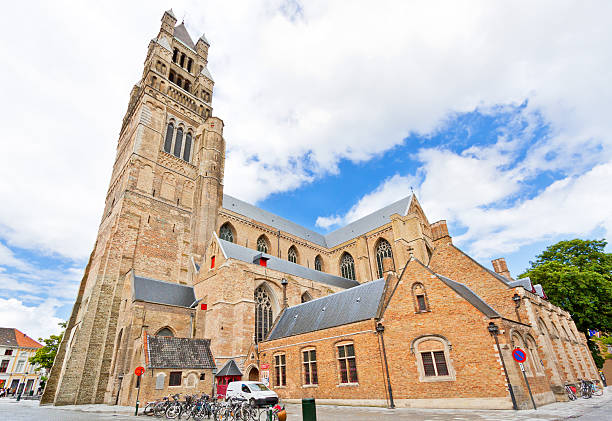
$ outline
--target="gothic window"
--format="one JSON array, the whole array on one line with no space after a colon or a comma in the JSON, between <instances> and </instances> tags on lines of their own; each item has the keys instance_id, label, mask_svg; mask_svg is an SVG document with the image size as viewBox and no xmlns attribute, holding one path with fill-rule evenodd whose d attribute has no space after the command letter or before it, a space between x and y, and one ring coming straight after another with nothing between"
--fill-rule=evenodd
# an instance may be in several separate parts
<instances>
[{"instance_id":1,"label":"gothic window","mask_svg":"<svg viewBox=\"0 0 612 421\"><path fill-rule=\"evenodd\" d=\"M527 353L528 351L530 359L535 369L536 373L540 374L544 374L544 369L540 358L538 353L537 346L534 339L529 334L526 339Z\"/></svg>"},{"instance_id":2,"label":"gothic window","mask_svg":"<svg viewBox=\"0 0 612 421\"><path fill-rule=\"evenodd\" d=\"M184 67L186 56L184 53L182 53L180 59L180 63L179 63L181 67Z\"/></svg>"},{"instance_id":3,"label":"gothic window","mask_svg":"<svg viewBox=\"0 0 612 421\"><path fill-rule=\"evenodd\" d=\"M229 223L225 223L225 224L221 226L219 233L219 238L226 241L234 243L234 237L232 228L230 224Z\"/></svg>"},{"instance_id":4,"label":"gothic window","mask_svg":"<svg viewBox=\"0 0 612 421\"><path fill-rule=\"evenodd\" d=\"M175 83L175 73L172 71L170 71L169 76L169 80L174 83Z\"/></svg>"},{"instance_id":5,"label":"gothic window","mask_svg":"<svg viewBox=\"0 0 612 421\"><path fill-rule=\"evenodd\" d=\"M185 80L183 88L188 92L190 91L190 82L186 80Z\"/></svg>"},{"instance_id":6,"label":"gothic window","mask_svg":"<svg viewBox=\"0 0 612 421\"><path fill-rule=\"evenodd\" d=\"M175 48L173 52L172 62L173 61L175 64L177 61L178 53L178 49Z\"/></svg>"},{"instance_id":7,"label":"gothic window","mask_svg":"<svg viewBox=\"0 0 612 421\"><path fill-rule=\"evenodd\" d=\"M268 253L269 248L267 239L263 235L259 237L257 241L257 249L259 252Z\"/></svg>"},{"instance_id":8,"label":"gothic window","mask_svg":"<svg viewBox=\"0 0 612 421\"><path fill-rule=\"evenodd\" d=\"M187 71L190 72L191 72L192 67L193 63L193 60L190 58L189 57L187 64Z\"/></svg>"},{"instance_id":9,"label":"gothic window","mask_svg":"<svg viewBox=\"0 0 612 421\"><path fill-rule=\"evenodd\" d=\"M255 310L255 336L256 344L264 340L269 332L273 322L272 309L272 302L264 286L262 285L256 289L254 294L256 307Z\"/></svg>"},{"instance_id":10,"label":"gothic window","mask_svg":"<svg viewBox=\"0 0 612 421\"><path fill-rule=\"evenodd\" d=\"M172 122L170 122L167 127L166 138L165 137L164 150L165 152L170 153L171 151L172 143L174 132L174 126Z\"/></svg>"},{"instance_id":11,"label":"gothic window","mask_svg":"<svg viewBox=\"0 0 612 421\"><path fill-rule=\"evenodd\" d=\"M320 271L322 271L322 259L318 254L315 258L314 263L314 269Z\"/></svg>"},{"instance_id":12,"label":"gothic window","mask_svg":"<svg viewBox=\"0 0 612 421\"><path fill-rule=\"evenodd\" d=\"M425 312L429 311L428 302L424 285L418 282L413 284L412 289L413 299L415 308L415 312L419 313L421 312Z\"/></svg>"},{"instance_id":13,"label":"gothic window","mask_svg":"<svg viewBox=\"0 0 612 421\"><path fill-rule=\"evenodd\" d=\"M298 257L297 251L295 247L293 246L291 246L288 252L288 259L290 262L297 263Z\"/></svg>"},{"instance_id":14,"label":"gothic window","mask_svg":"<svg viewBox=\"0 0 612 421\"><path fill-rule=\"evenodd\" d=\"M164 327L157 332L155 336L164 336L173 337L174 335L172 331L167 327Z\"/></svg>"},{"instance_id":15,"label":"gothic window","mask_svg":"<svg viewBox=\"0 0 612 421\"><path fill-rule=\"evenodd\" d=\"M192 135L191 133L187 133L185 143L183 155L183 160L187 162L191 161L190 160L190 155L192 140Z\"/></svg>"},{"instance_id":16,"label":"gothic window","mask_svg":"<svg viewBox=\"0 0 612 421\"><path fill-rule=\"evenodd\" d=\"M174 149L173 153L175 156L180 158L181 154L182 141L183 135L183 130L180 126L177 130L176 138L175 140Z\"/></svg>"},{"instance_id":17,"label":"gothic window","mask_svg":"<svg viewBox=\"0 0 612 421\"><path fill-rule=\"evenodd\" d=\"M351 255L345 252L342 257L340 262L341 276L348 279L356 280L355 271L354 261Z\"/></svg>"},{"instance_id":18,"label":"gothic window","mask_svg":"<svg viewBox=\"0 0 612 421\"><path fill-rule=\"evenodd\" d=\"M381 238L378 243L376 250L376 257L378 272L378 277L381 278L383 277L383 258L388 257L393 258L391 246L387 240Z\"/></svg>"},{"instance_id":19,"label":"gothic window","mask_svg":"<svg viewBox=\"0 0 612 421\"><path fill-rule=\"evenodd\" d=\"M307 292L304 292L301 296L301 302L304 303L312 300L312 296Z\"/></svg>"}]
</instances>

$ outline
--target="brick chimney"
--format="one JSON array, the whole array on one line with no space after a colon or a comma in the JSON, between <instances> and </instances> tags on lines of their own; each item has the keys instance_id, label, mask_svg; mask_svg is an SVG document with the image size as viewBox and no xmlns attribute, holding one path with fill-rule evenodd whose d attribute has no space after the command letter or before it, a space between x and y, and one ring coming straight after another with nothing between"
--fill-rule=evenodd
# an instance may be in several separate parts
<instances>
[{"instance_id":1,"label":"brick chimney","mask_svg":"<svg viewBox=\"0 0 612 421\"><path fill-rule=\"evenodd\" d=\"M505 277L510 280L512 280L512 278L509 271L506 263L505 258L502 257L491 261L494 271L498 274Z\"/></svg>"},{"instance_id":2,"label":"brick chimney","mask_svg":"<svg viewBox=\"0 0 612 421\"><path fill-rule=\"evenodd\" d=\"M452 243L452 239L449 234L447 226L446 220L441 220L431 224L430 227L432 233L432 237L433 241L444 239L448 239L448 243Z\"/></svg>"}]
</instances>

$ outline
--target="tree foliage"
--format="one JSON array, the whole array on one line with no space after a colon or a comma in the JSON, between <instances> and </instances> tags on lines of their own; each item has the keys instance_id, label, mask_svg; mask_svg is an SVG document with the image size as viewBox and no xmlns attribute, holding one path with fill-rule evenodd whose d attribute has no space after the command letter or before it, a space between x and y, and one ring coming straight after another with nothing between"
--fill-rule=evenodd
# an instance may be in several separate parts
<instances>
[{"instance_id":1,"label":"tree foliage","mask_svg":"<svg viewBox=\"0 0 612 421\"><path fill-rule=\"evenodd\" d=\"M528 276L534 284L541 284L550 302L562 308L571 314L578 329L586 334L589 329L595 329L605 332L612 332L612 253L605 253L604 249L607 244L605 240L585 240L575 239L568 241L562 241L550 246L536 258L536 262L530 262L530 268L518 277L520 278ZM592 351L596 349L593 344L589 343ZM597 361L602 358L598 355Z\"/></svg>"},{"instance_id":2,"label":"tree foliage","mask_svg":"<svg viewBox=\"0 0 612 421\"><path fill-rule=\"evenodd\" d=\"M39 337L39 342L44 342L44 346L38 349L34 356L29 359L29 362L50 370L52 366L60 344L64 334L66 326L66 322L58 323L64 330L58 335L52 335L48 338L44 339Z\"/></svg>"}]
</instances>

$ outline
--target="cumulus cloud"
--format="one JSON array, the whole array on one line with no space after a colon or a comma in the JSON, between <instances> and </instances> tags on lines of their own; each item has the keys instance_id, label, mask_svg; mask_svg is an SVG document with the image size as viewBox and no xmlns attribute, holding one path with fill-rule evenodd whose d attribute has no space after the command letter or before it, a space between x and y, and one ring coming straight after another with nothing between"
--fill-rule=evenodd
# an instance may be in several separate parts
<instances>
[{"instance_id":1,"label":"cumulus cloud","mask_svg":"<svg viewBox=\"0 0 612 421\"><path fill-rule=\"evenodd\" d=\"M62 330L57 324L63 321L60 318L53 316L60 304L57 300L49 299L35 306L26 306L22 301L13 298L9 299L0 298L0 320L2 320L2 326L16 328L36 340L40 337L46 338L51 334L57 334Z\"/></svg>"}]
</instances>

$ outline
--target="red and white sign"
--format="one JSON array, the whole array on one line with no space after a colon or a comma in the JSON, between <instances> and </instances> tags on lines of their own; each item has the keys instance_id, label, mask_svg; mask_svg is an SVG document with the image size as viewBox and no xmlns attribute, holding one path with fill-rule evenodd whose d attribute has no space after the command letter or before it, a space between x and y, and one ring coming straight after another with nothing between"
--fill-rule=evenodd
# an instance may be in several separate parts
<instances>
[{"instance_id":1,"label":"red and white sign","mask_svg":"<svg viewBox=\"0 0 612 421\"><path fill-rule=\"evenodd\" d=\"M262 369L260 370L267 370L271 367L270 366L269 364L261 364L260 368Z\"/></svg>"},{"instance_id":2,"label":"red and white sign","mask_svg":"<svg viewBox=\"0 0 612 421\"><path fill-rule=\"evenodd\" d=\"M137 376L141 376L144 372L145 371L144 367L140 366L135 369L135 375Z\"/></svg>"}]
</instances>

